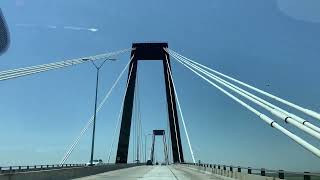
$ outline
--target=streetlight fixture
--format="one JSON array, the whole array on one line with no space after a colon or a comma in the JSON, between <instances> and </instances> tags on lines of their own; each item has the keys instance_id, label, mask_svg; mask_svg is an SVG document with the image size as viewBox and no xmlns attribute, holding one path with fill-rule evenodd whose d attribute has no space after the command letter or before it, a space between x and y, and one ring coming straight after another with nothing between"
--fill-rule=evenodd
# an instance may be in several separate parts
<instances>
[{"instance_id":1,"label":"streetlight fixture","mask_svg":"<svg viewBox=\"0 0 320 180\"><path fill-rule=\"evenodd\" d=\"M98 90L99 82L99 74L100 70L107 60L115 61L117 59L111 59L107 58L98 66L93 60L89 59L83 59L81 60L86 61L90 60L93 65L96 69L96 83L95 98L94 115L93 125L92 140L91 153L90 162L90 166L93 166L94 147L95 135L95 129L96 119L97 103Z\"/></svg>"}]
</instances>

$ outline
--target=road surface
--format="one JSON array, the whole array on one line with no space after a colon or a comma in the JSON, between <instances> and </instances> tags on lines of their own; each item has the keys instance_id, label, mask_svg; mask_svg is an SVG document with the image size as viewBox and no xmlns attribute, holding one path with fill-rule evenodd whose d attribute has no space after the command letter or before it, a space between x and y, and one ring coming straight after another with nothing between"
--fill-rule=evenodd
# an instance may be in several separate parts
<instances>
[{"instance_id":1,"label":"road surface","mask_svg":"<svg viewBox=\"0 0 320 180\"><path fill-rule=\"evenodd\" d=\"M137 180L135 179L144 180L210 180L218 179L215 176L197 171L196 169L192 169L185 167L174 165L168 166L143 166L135 167L108 172L76 179L74 180L127 180L125 179L132 180Z\"/></svg>"}]
</instances>

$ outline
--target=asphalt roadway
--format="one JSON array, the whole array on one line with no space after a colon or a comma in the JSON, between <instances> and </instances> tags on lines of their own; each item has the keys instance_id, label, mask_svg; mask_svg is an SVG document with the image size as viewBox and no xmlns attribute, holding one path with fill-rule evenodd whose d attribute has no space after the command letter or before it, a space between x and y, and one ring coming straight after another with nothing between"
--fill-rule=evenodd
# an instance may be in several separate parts
<instances>
[{"instance_id":1,"label":"asphalt roadway","mask_svg":"<svg viewBox=\"0 0 320 180\"><path fill-rule=\"evenodd\" d=\"M200 172L199 170L178 165L174 165L162 166L158 165L156 166L141 166L112 171L95 175L79 178L74 180L127 180L125 179L132 180L137 180L135 179L144 180L205 180L220 179L213 175L206 173Z\"/></svg>"}]
</instances>

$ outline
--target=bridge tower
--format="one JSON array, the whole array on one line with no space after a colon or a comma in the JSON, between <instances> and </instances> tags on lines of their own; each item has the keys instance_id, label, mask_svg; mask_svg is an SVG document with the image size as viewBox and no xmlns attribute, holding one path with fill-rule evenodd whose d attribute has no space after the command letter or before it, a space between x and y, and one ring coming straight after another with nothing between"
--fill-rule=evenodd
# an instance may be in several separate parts
<instances>
[{"instance_id":1,"label":"bridge tower","mask_svg":"<svg viewBox=\"0 0 320 180\"><path fill-rule=\"evenodd\" d=\"M168 154L167 146L166 141L165 130L153 130L152 141L152 146L151 148L150 159L153 164L155 159L154 153L155 147L155 140L156 136L162 136L163 140L164 154L166 164L168 164L169 161Z\"/></svg>"},{"instance_id":2,"label":"bridge tower","mask_svg":"<svg viewBox=\"0 0 320 180\"><path fill-rule=\"evenodd\" d=\"M178 116L176 106L176 102L173 83L170 74L168 73L169 67L171 71L170 58L167 52L165 52L163 48L168 48L168 43L133 43L132 48L134 48L131 53L132 62L130 62L128 80L128 86L125 97L122 118L116 158L116 163L127 163L128 155L129 144L131 125L133 105L135 88L136 80L136 76L138 65L138 60L163 60L164 73L166 90L166 98L168 106L168 113L171 138L173 161L175 163L180 162L184 162L183 150L182 149ZM131 71L131 77L130 74L130 69Z\"/></svg>"}]
</instances>

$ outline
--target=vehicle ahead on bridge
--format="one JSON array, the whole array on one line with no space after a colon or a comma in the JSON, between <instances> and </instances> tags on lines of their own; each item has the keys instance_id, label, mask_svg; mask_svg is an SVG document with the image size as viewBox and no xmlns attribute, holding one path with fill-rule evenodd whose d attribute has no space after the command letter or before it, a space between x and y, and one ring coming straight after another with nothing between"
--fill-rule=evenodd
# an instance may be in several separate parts
<instances>
[{"instance_id":1,"label":"vehicle ahead on bridge","mask_svg":"<svg viewBox=\"0 0 320 180\"><path fill-rule=\"evenodd\" d=\"M102 165L103 163L104 162L100 159L98 160L93 160L92 165L94 166L98 165ZM90 166L91 164L91 162L86 163L87 166Z\"/></svg>"},{"instance_id":2,"label":"vehicle ahead on bridge","mask_svg":"<svg viewBox=\"0 0 320 180\"><path fill-rule=\"evenodd\" d=\"M153 165L152 161L151 160L147 160L146 165Z\"/></svg>"}]
</instances>

